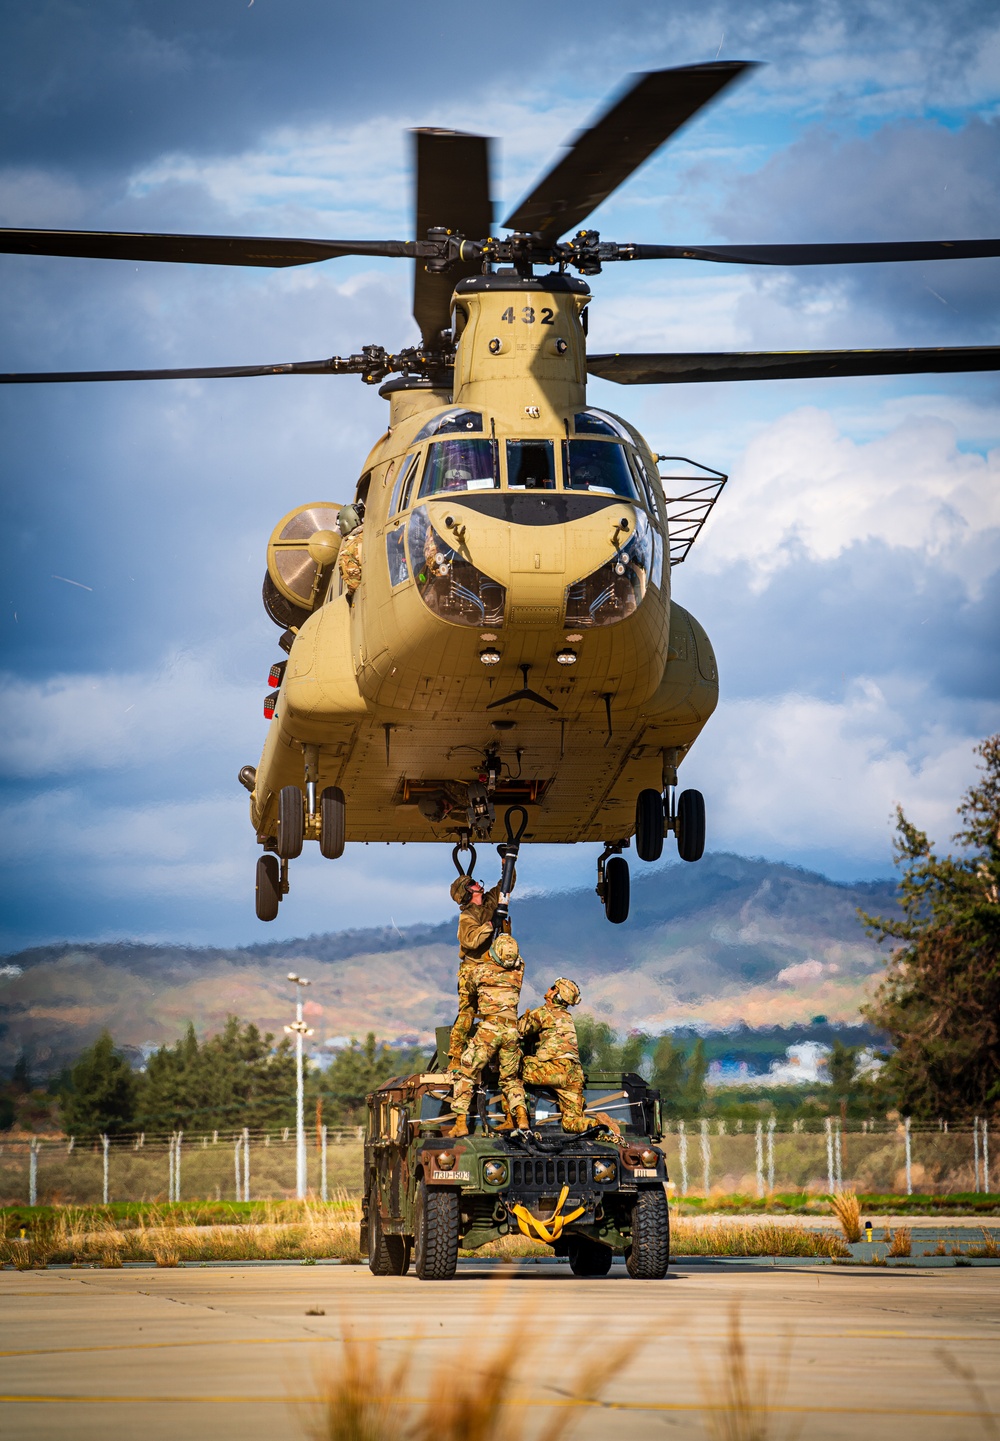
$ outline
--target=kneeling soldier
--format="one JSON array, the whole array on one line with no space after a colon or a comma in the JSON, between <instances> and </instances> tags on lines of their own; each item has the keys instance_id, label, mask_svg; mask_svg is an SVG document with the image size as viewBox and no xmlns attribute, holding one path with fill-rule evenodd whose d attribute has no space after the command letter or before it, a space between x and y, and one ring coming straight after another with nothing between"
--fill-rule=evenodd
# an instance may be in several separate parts
<instances>
[{"instance_id":1,"label":"kneeling soldier","mask_svg":"<svg viewBox=\"0 0 1000 1441\"><path fill-rule=\"evenodd\" d=\"M558 978L546 993L544 1006L528 1011L519 1019L518 1030L521 1038L538 1037L534 1054L524 1057L522 1075L524 1083L549 1087L555 1091L560 1110L563 1130L571 1132L583 1132L596 1122L584 1115L583 1073L580 1061L575 1025L568 1008L579 1003L581 995L578 985L570 979Z\"/></svg>"},{"instance_id":2,"label":"kneeling soldier","mask_svg":"<svg viewBox=\"0 0 1000 1441\"><path fill-rule=\"evenodd\" d=\"M498 1057L501 1095L516 1127L526 1129L528 1125L525 1093L519 1077L521 1054L518 1030L517 1009L525 968L516 941L512 936L501 933L493 942L486 957L475 967L474 976L480 1022L475 1035L465 1048L455 1072L453 1105L456 1121L449 1134L454 1137L468 1135L468 1116L473 1090L485 1066Z\"/></svg>"}]
</instances>

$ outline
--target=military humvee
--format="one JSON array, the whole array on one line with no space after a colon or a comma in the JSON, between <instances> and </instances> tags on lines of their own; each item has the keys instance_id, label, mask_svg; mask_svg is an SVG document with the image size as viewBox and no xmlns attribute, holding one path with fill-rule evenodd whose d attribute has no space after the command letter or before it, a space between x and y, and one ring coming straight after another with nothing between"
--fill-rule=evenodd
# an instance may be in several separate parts
<instances>
[{"instance_id":1,"label":"military humvee","mask_svg":"<svg viewBox=\"0 0 1000 1441\"><path fill-rule=\"evenodd\" d=\"M665 1158L657 1143L661 1138L660 1097L638 1074L587 1074L586 1106L618 1121L620 1137L599 1119L586 1133L564 1133L553 1093L542 1087L526 1087L532 1121L530 1132L498 1132L494 1128L503 1118L496 1073L485 1072L469 1115L469 1136L453 1140L442 1134L451 1124L451 1078L437 1064L447 1053L449 1030L441 1027L430 1071L390 1079L367 1097L368 1122L364 1154L365 1182L360 1244L375 1275L404 1275L412 1262L419 1279L442 1280L454 1277L459 1247L473 1249L517 1231L550 1245L556 1255L566 1256L575 1276L606 1276L616 1255L625 1255L628 1274L637 1279L662 1279L668 1268L669 1236Z\"/></svg>"}]
</instances>

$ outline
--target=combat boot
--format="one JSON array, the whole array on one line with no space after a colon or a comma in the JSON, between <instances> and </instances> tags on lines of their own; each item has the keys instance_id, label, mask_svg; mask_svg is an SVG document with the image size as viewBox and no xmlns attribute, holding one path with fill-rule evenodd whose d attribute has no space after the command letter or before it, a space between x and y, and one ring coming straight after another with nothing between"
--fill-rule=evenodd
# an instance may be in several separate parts
<instances>
[{"instance_id":1,"label":"combat boot","mask_svg":"<svg viewBox=\"0 0 1000 1441\"><path fill-rule=\"evenodd\" d=\"M468 1136L469 1132L467 1115L463 1113L458 1113L456 1117L454 1125L444 1133L448 1138L456 1138Z\"/></svg>"},{"instance_id":2,"label":"combat boot","mask_svg":"<svg viewBox=\"0 0 1000 1441\"><path fill-rule=\"evenodd\" d=\"M514 1125L516 1129L523 1130L529 1129L530 1124L528 1114L525 1106L519 1105L514 1108Z\"/></svg>"}]
</instances>

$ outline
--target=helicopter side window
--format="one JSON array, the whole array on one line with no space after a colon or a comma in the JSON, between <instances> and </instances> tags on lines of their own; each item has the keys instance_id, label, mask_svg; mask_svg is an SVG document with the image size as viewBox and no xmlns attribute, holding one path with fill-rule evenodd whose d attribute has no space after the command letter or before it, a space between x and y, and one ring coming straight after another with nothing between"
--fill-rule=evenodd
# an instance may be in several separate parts
<instances>
[{"instance_id":1,"label":"helicopter side window","mask_svg":"<svg viewBox=\"0 0 1000 1441\"><path fill-rule=\"evenodd\" d=\"M574 415L574 430L577 435L594 435L620 439L630 438L622 426L611 416L597 410L588 409Z\"/></svg>"},{"instance_id":2,"label":"helicopter side window","mask_svg":"<svg viewBox=\"0 0 1000 1441\"><path fill-rule=\"evenodd\" d=\"M553 442L541 440L507 440L507 477L509 489L538 490L555 488L555 463Z\"/></svg>"},{"instance_id":3,"label":"helicopter side window","mask_svg":"<svg viewBox=\"0 0 1000 1441\"><path fill-rule=\"evenodd\" d=\"M492 441L484 439L453 439L431 443L419 492L419 498L448 493L498 488L499 482Z\"/></svg>"},{"instance_id":4,"label":"helicopter side window","mask_svg":"<svg viewBox=\"0 0 1000 1441\"><path fill-rule=\"evenodd\" d=\"M566 481L568 488L584 490L599 494L617 496L641 503L640 493L621 445L596 440L577 439L564 442Z\"/></svg>"},{"instance_id":5,"label":"helicopter side window","mask_svg":"<svg viewBox=\"0 0 1000 1441\"><path fill-rule=\"evenodd\" d=\"M394 515L400 510L405 510L414 472L419 456L414 455L407 458L401 468L395 484L389 515ZM402 502L397 505L397 501Z\"/></svg>"}]
</instances>

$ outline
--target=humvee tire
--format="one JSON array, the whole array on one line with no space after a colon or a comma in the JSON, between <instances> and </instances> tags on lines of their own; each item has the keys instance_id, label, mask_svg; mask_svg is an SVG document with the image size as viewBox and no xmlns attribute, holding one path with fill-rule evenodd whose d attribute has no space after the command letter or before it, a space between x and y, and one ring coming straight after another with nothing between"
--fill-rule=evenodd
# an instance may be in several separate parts
<instances>
[{"instance_id":1,"label":"humvee tire","mask_svg":"<svg viewBox=\"0 0 1000 1441\"><path fill-rule=\"evenodd\" d=\"M397 1235L385 1235L382 1230L378 1207L377 1197L372 1197L369 1202L368 1215L368 1236L369 1268L376 1276L405 1275L410 1265L410 1239Z\"/></svg>"},{"instance_id":2,"label":"humvee tire","mask_svg":"<svg viewBox=\"0 0 1000 1441\"><path fill-rule=\"evenodd\" d=\"M456 1270L459 1242L460 1218L459 1193L449 1189L428 1188L422 1178L417 1185L415 1199L415 1231L413 1252L414 1268L417 1276L423 1280L441 1280L453 1278Z\"/></svg>"},{"instance_id":3,"label":"humvee tire","mask_svg":"<svg viewBox=\"0 0 1000 1441\"><path fill-rule=\"evenodd\" d=\"M631 1209L632 1244L626 1251L626 1267L629 1275L636 1279L661 1279L666 1276L669 1263L669 1215L666 1197L661 1188L639 1190Z\"/></svg>"},{"instance_id":4,"label":"humvee tire","mask_svg":"<svg viewBox=\"0 0 1000 1441\"><path fill-rule=\"evenodd\" d=\"M610 1247L580 1235L569 1235L567 1245L567 1253L571 1270L575 1276L586 1277L602 1277L607 1275L611 1268L614 1253Z\"/></svg>"}]
</instances>

